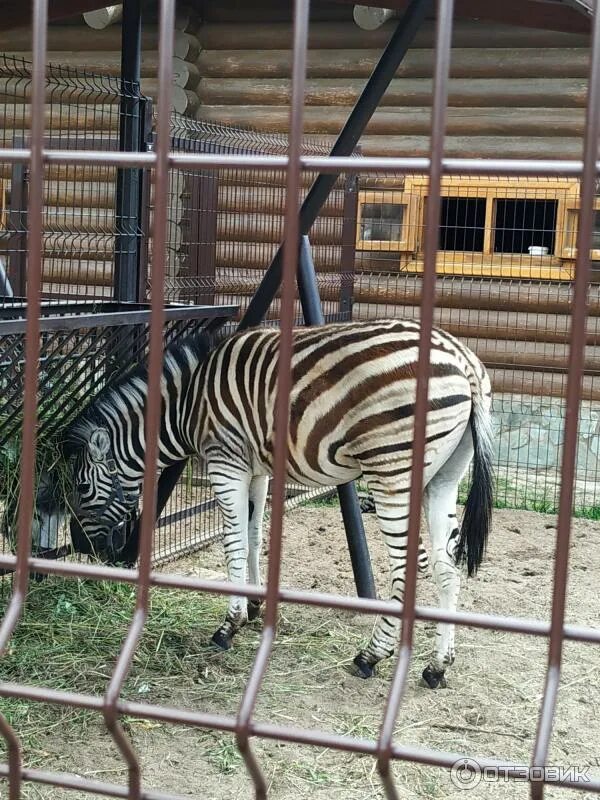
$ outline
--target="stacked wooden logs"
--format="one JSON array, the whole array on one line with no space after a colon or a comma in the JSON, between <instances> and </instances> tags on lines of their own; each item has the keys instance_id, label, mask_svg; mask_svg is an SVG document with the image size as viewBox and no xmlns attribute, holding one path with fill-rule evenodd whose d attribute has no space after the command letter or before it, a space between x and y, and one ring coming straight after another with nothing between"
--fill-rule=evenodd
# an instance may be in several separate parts
<instances>
[{"instance_id":1,"label":"stacked wooden logs","mask_svg":"<svg viewBox=\"0 0 600 800\"><path fill-rule=\"evenodd\" d=\"M209 198L200 186L194 189L193 182L202 178L187 174L183 197L203 196L194 209L191 199L183 216L182 225L185 230L186 250L196 252L196 262L193 257L183 258L180 276L183 285L188 277L193 287L195 278L213 287L209 294L198 291L207 300L218 302L233 302L245 307L282 241L286 197L284 172L260 173L224 169L217 172L213 196ZM335 285L335 291L329 294L337 313L344 265L354 261L354 220L350 220L352 240L348 246L348 226L344 224L346 195L342 184L333 191L311 233L312 251L316 269L330 285ZM302 195L306 193L314 177L305 173L302 177ZM251 135L247 138L246 147L262 153L264 145L253 144ZM193 213L202 217L201 225L194 228ZM214 239L214 249L207 239L207 230ZM193 288L189 297L194 297Z\"/></svg>"},{"instance_id":2,"label":"stacked wooden logs","mask_svg":"<svg viewBox=\"0 0 600 800\"><path fill-rule=\"evenodd\" d=\"M47 294L110 295L113 275L115 220L115 170L109 167L87 166L51 166L46 170L44 225L44 288ZM46 130L55 148L68 140L64 147L94 147L114 149L117 145L119 128L119 83L113 79L120 75L121 28L118 24L94 30L80 18L77 24L50 25L48 32L48 81L46 113ZM31 83L27 63L31 58L31 31L25 28L0 35L0 128L0 147L9 146L27 135L30 124ZM198 23L190 14L178 10L174 46L173 73L173 109L187 114L198 106L196 90L199 75L196 63L200 46L193 33ZM158 27L150 21L144 28L142 40L141 91L152 98L157 91ZM23 242L4 233L0 238L0 250L7 252L23 246ZM176 223L171 232L173 248L181 246L181 231ZM11 179L11 165L1 164L0 178ZM182 191L173 184L173 192Z\"/></svg>"},{"instance_id":3,"label":"stacked wooden logs","mask_svg":"<svg viewBox=\"0 0 600 800\"><path fill-rule=\"evenodd\" d=\"M454 335L477 352L488 368L495 392L565 397L572 304L572 287L564 284L513 281L507 282L440 277L437 282L436 295L435 324ZM398 318L418 319L421 280L418 276L368 273L355 275L353 287L353 315L354 319ZM600 285L594 284L590 290L585 356L585 375L582 386L583 399L600 401ZM221 278L219 289L244 303L257 290L260 275L240 271ZM339 287L325 271L317 273L320 295L325 303L338 301ZM271 310L272 317L277 317L279 306L277 299Z\"/></svg>"},{"instance_id":4,"label":"stacked wooden logs","mask_svg":"<svg viewBox=\"0 0 600 800\"><path fill-rule=\"evenodd\" d=\"M547 158L579 158L584 124L589 48L584 36L457 20L454 32L445 153L450 156L463 157ZM201 46L197 62L200 75L198 117L270 131L286 131L291 88L291 23L277 20L272 0L252 5L252 22L239 4L224 3L214 7L196 33ZM329 19L313 20L310 29L304 116L306 132L331 136L338 133L373 69L396 23L393 19L375 31L363 31L352 21L350 5L334 14L329 8ZM407 54L360 142L365 155L407 155L424 156L428 154L433 65L433 24L424 28Z\"/></svg>"}]
</instances>

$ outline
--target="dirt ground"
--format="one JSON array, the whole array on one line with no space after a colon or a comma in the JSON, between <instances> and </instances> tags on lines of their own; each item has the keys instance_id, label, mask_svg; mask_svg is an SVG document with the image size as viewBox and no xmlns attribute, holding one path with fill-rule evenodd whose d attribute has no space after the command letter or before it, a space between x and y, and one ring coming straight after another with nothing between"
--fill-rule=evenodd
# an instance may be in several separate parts
<instances>
[{"instance_id":1,"label":"dirt ground","mask_svg":"<svg viewBox=\"0 0 600 800\"><path fill-rule=\"evenodd\" d=\"M432 645L433 624L417 625L415 656L396 728L397 742L527 763L532 748L546 664L546 645L543 639L464 628L457 629L457 661L448 676L448 688L432 692L418 683ZM347 673L347 665L370 633L372 618L290 605L282 607L280 632L255 716L260 720L324 729L359 737L376 738L393 665L385 663L374 678L364 682ZM549 619L556 519L551 515L498 510L487 557L477 578L463 582L459 607L483 612ZM230 735L128 719L127 729L144 764L144 786L214 800L254 797L250 783ZM213 603L185 641L186 653L180 675L162 684L145 678L144 665L137 665L129 693L147 701L229 713L236 711L260 634L257 622L241 633L229 653L216 653L207 642L225 607L224 598ZM256 750L268 780L272 800L347 800L377 800L384 797L372 758L271 742L256 742ZM587 767L600 778L600 647L567 643L550 762L556 764ZM353 593L353 583L338 507L310 506L296 509L286 516L282 582L287 587ZM45 748L45 768L71 771L75 755L78 773L101 780L121 782L125 772L110 740L96 719L90 720L84 733L78 728L49 734ZM600 523L579 519L574 522L567 614L568 622L598 626L600 618ZM393 768L401 798L528 798L528 785L485 782L469 792L456 788L444 770L397 762ZM187 575L224 576L222 551L218 542L207 550L162 568ZM387 588L387 564L373 515L365 518L376 577L382 594ZM80 795L29 785L27 798L72 798ZM417 602L432 605L437 601L431 578L421 578ZM589 793L549 788L547 798L592 797Z\"/></svg>"}]
</instances>

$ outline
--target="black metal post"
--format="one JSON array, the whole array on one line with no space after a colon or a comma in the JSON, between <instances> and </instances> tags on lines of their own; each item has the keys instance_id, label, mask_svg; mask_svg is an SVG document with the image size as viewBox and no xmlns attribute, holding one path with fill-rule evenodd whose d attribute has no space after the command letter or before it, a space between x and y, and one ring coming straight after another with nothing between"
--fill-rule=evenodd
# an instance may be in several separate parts
<instances>
[{"instance_id":1,"label":"black metal post","mask_svg":"<svg viewBox=\"0 0 600 800\"><path fill-rule=\"evenodd\" d=\"M338 315L341 320L351 320L354 295L355 267L356 257L356 230L358 207L358 175L347 175L345 185L343 211L342 236L341 280Z\"/></svg>"},{"instance_id":2,"label":"black metal post","mask_svg":"<svg viewBox=\"0 0 600 800\"><path fill-rule=\"evenodd\" d=\"M151 190L151 169L139 169L139 209L138 213L139 227L139 235L137 251L138 302L143 303L147 300L147 288L149 256L150 222ZM153 112L152 99L143 96L140 101L140 151L145 152L151 151L153 147Z\"/></svg>"},{"instance_id":3,"label":"black metal post","mask_svg":"<svg viewBox=\"0 0 600 800\"><path fill-rule=\"evenodd\" d=\"M28 207L28 168L26 164L15 163L12 168L11 175L11 182L10 201L7 226L9 234L8 251L7 276L12 289L13 295L19 298L25 298L26 292L27 233L28 229L27 211ZM15 137L13 141L13 147L27 147L24 137Z\"/></svg>"},{"instance_id":4,"label":"black metal post","mask_svg":"<svg viewBox=\"0 0 600 800\"><path fill-rule=\"evenodd\" d=\"M331 156L347 156L351 155L396 72L418 30L432 7L434 0L413 0L398 25L337 139L331 151ZM280 286L282 274L282 247L280 247L252 299L238 328L244 329L260 323L266 315L268 308ZM319 174L306 196L300 211L300 235L308 234L337 180L340 173Z\"/></svg>"},{"instance_id":5,"label":"black metal post","mask_svg":"<svg viewBox=\"0 0 600 800\"><path fill-rule=\"evenodd\" d=\"M115 245L114 299L122 302L137 301L139 296L139 278L140 182L140 170L136 168L120 168L117 172L116 195L116 215L117 231ZM126 0L123 4L121 68L121 92L119 146L121 151L138 151L142 148L141 134L140 72L141 66L141 0Z\"/></svg>"},{"instance_id":6,"label":"black metal post","mask_svg":"<svg viewBox=\"0 0 600 800\"><path fill-rule=\"evenodd\" d=\"M354 577L358 596L376 598L376 592L367 542L355 484L351 482L337 487ZM301 241L297 276L299 293L304 319L306 325L324 325L324 320L314 265L308 236L303 236Z\"/></svg>"}]
</instances>

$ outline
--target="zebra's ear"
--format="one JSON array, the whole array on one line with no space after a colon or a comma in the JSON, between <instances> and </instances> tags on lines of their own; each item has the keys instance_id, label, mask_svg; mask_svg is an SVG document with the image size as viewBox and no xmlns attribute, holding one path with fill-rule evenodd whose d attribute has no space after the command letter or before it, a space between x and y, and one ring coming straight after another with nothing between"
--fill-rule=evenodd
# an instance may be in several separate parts
<instances>
[{"instance_id":1,"label":"zebra's ear","mask_svg":"<svg viewBox=\"0 0 600 800\"><path fill-rule=\"evenodd\" d=\"M97 428L91 433L88 444L88 448L92 459L95 461L101 461L106 458L110 450L110 439L108 431L104 428Z\"/></svg>"}]
</instances>

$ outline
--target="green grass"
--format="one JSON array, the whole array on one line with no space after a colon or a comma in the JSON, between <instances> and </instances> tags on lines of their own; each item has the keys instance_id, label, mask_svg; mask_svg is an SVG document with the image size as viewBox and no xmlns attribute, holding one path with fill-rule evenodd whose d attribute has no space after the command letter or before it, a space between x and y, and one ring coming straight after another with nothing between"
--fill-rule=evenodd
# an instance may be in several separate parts
<instances>
[{"instance_id":1,"label":"green grass","mask_svg":"<svg viewBox=\"0 0 600 800\"><path fill-rule=\"evenodd\" d=\"M0 680L103 696L135 607L135 589L127 584L52 578L30 587L25 612L10 641L10 648L0 663ZM236 640L233 650L223 653L209 644L210 637L225 616L226 599L200 593L153 588L150 597L150 613L121 697L141 702L198 707L224 713L236 713L256 652L262 623L251 623ZM283 722L288 717L290 692L299 697L314 688L315 665L319 665L317 685L343 670L362 643L365 635L331 611L309 615L304 608L283 606L280 611L279 632L267 683L260 696L267 716ZM0 697L0 708L21 737L29 765L48 768L46 747L56 735L64 742L76 742L88 735L98 736L103 723L96 712ZM224 775L243 768L231 736L205 732L200 742L212 766ZM9 592L0 593L0 615L8 600ZM123 719L126 729L142 724L139 720Z\"/></svg>"},{"instance_id":2,"label":"green grass","mask_svg":"<svg viewBox=\"0 0 600 800\"><path fill-rule=\"evenodd\" d=\"M580 518L598 521L600 518L600 506L591 506L587 507L584 507L580 509L576 509L574 512L574 516Z\"/></svg>"},{"instance_id":3,"label":"green grass","mask_svg":"<svg viewBox=\"0 0 600 800\"><path fill-rule=\"evenodd\" d=\"M20 434L0 443L0 534L7 538L11 546L14 546L19 502L21 461ZM71 471L60 455L59 446L55 437L46 437L42 434L37 437L34 478L37 487L42 475L51 475L57 498L63 498L66 503L71 494ZM53 411L47 408L40 413L40 422ZM0 421L4 420L2 414L0 414Z\"/></svg>"},{"instance_id":4,"label":"green grass","mask_svg":"<svg viewBox=\"0 0 600 800\"><path fill-rule=\"evenodd\" d=\"M212 737L213 741L212 747L208 750L207 757L208 761L222 774L227 775L237 771L243 764L243 759L232 736L226 737L216 732Z\"/></svg>"},{"instance_id":5,"label":"green grass","mask_svg":"<svg viewBox=\"0 0 600 800\"><path fill-rule=\"evenodd\" d=\"M105 690L134 609L135 593L133 587L123 584L52 578L31 586L24 615L11 640L9 650L0 664L0 676L4 681L25 682L61 690L73 690L102 695ZM190 661L198 649L194 636L199 620L213 620L215 624L224 606L211 598L188 592L184 603L178 591L153 591L151 595L151 611L142 639L134 657L132 672L125 686L124 696L141 700L154 693L166 694L171 684L183 675L195 675L197 666ZM91 712L25 702L15 699L0 699L0 709L19 732L30 754L41 752L43 739L57 726L75 725L81 732L95 715ZM9 599L5 591L2 604Z\"/></svg>"},{"instance_id":6,"label":"green grass","mask_svg":"<svg viewBox=\"0 0 600 800\"><path fill-rule=\"evenodd\" d=\"M317 497L304 501L301 505L306 507L317 508L322 508L339 507L339 499L337 493L335 492L324 496Z\"/></svg>"}]
</instances>

